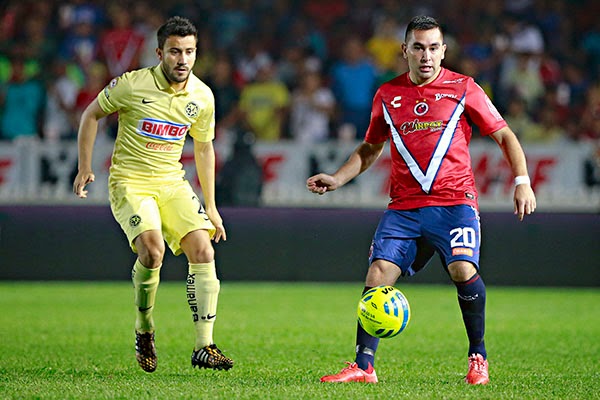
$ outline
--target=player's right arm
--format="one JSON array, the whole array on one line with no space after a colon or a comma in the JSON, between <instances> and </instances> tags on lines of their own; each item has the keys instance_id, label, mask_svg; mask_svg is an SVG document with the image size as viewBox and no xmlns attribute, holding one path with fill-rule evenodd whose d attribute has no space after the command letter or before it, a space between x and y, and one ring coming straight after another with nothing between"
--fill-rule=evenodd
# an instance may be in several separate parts
<instances>
[{"instance_id":1,"label":"player's right arm","mask_svg":"<svg viewBox=\"0 0 600 400\"><path fill-rule=\"evenodd\" d=\"M307 183L307 189L313 193L322 194L329 191L333 191L341 187L370 167L380 156L384 148L385 142L373 144L365 141L359 145L344 164L332 175L321 173L308 178Z\"/></svg>"},{"instance_id":2,"label":"player's right arm","mask_svg":"<svg viewBox=\"0 0 600 400\"><path fill-rule=\"evenodd\" d=\"M97 99L94 99L82 114L78 134L78 172L73 185L73 191L78 197L83 198L87 197L87 190L84 190L86 185L94 181L95 177L92 168L92 160L93 148L97 134L99 120L108 114L101 109Z\"/></svg>"}]
</instances>

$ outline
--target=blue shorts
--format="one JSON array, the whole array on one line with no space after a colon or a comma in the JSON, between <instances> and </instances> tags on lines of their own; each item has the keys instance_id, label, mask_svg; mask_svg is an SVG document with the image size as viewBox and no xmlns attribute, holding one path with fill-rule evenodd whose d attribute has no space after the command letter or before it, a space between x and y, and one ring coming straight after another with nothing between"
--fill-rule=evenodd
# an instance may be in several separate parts
<instances>
[{"instance_id":1,"label":"blue shorts","mask_svg":"<svg viewBox=\"0 0 600 400\"><path fill-rule=\"evenodd\" d=\"M411 210L386 210L378 226L373 239L369 255L369 264L378 259L387 260L397 265L402 270L402 276L409 276L413 275L425 266L437 250L445 269L452 262L460 260L470 261L478 270L479 266L480 244L481 240L479 216L477 209L467 205L439 207L427 207Z\"/></svg>"}]
</instances>

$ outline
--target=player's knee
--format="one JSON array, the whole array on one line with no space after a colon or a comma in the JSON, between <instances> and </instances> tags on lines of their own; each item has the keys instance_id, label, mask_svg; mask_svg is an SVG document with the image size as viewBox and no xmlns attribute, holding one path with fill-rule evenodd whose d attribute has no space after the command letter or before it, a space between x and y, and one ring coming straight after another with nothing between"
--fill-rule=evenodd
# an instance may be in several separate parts
<instances>
[{"instance_id":1,"label":"player's knee","mask_svg":"<svg viewBox=\"0 0 600 400\"><path fill-rule=\"evenodd\" d=\"M455 261L448 266L448 272L453 282L464 282L470 279L477 271L476 267L471 263L467 261Z\"/></svg>"},{"instance_id":2,"label":"player's knee","mask_svg":"<svg viewBox=\"0 0 600 400\"><path fill-rule=\"evenodd\" d=\"M155 248L151 249L146 249L146 251L138 253L138 257L143 265L147 268L152 269L160 267L162 263L164 255L164 249L162 250Z\"/></svg>"},{"instance_id":3,"label":"player's knee","mask_svg":"<svg viewBox=\"0 0 600 400\"><path fill-rule=\"evenodd\" d=\"M214 251L213 246L209 244L210 245L197 246L193 248L186 251L186 255L190 263L205 263L210 262L214 260Z\"/></svg>"},{"instance_id":4,"label":"player's knee","mask_svg":"<svg viewBox=\"0 0 600 400\"><path fill-rule=\"evenodd\" d=\"M388 261L378 259L374 261L369 267L367 274L366 281L366 285L372 287L382 285L393 285L398 278L401 272L400 268L396 265Z\"/></svg>"}]
</instances>

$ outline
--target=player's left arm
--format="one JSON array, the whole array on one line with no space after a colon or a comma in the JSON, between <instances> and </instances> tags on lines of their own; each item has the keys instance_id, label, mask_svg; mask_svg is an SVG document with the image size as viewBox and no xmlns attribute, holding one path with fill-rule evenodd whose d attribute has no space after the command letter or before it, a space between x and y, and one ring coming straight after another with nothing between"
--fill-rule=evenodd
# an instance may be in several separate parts
<instances>
[{"instance_id":1,"label":"player's left arm","mask_svg":"<svg viewBox=\"0 0 600 400\"><path fill-rule=\"evenodd\" d=\"M528 174L525 154L514 132L507 126L505 126L490 135L497 143L501 149L515 177L528 177ZM516 182L514 197L514 212L518 216L519 220L523 220L524 215L528 215L534 212L536 207L536 200L535 195L529 182Z\"/></svg>"},{"instance_id":2,"label":"player's left arm","mask_svg":"<svg viewBox=\"0 0 600 400\"><path fill-rule=\"evenodd\" d=\"M205 206L205 210L207 215L215 227L216 231L213 240L218 243L221 238L226 241L226 233L222 219L216 207L215 194L215 153L212 141L204 141L194 140L194 154L197 173L202 190Z\"/></svg>"}]
</instances>

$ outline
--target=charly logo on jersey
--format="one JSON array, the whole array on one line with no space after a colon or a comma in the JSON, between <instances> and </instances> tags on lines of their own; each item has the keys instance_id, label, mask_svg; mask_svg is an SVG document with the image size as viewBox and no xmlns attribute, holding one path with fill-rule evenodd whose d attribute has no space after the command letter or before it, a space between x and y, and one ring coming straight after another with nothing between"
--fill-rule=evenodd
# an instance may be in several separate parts
<instances>
[{"instance_id":1,"label":"charly logo on jersey","mask_svg":"<svg viewBox=\"0 0 600 400\"><path fill-rule=\"evenodd\" d=\"M196 118L198 115L199 110L199 106L194 102L190 102L186 105L185 110L185 112L188 117L192 118Z\"/></svg>"},{"instance_id":2,"label":"charly logo on jersey","mask_svg":"<svg viewBox=\"0 0 600 400\"><path fill-rule=\"evenodd\" d=\"M186 134L189 128L189 124L179 124L172 122L148 118L138 121L137 133L143 136L163 140L173 141L182 139Z\"/></svg>"},{"instance_id":3,"label":"charly logo on jersey","mask_svg":"<svg viewBox=\"0 0 600 400\"><path fill-rule=\"evenodd\" d=\"M402 96L395 96L392 100L390 104L395 108L399 108L401 106L401 102Z\"/></svg>"}]
</instances>

